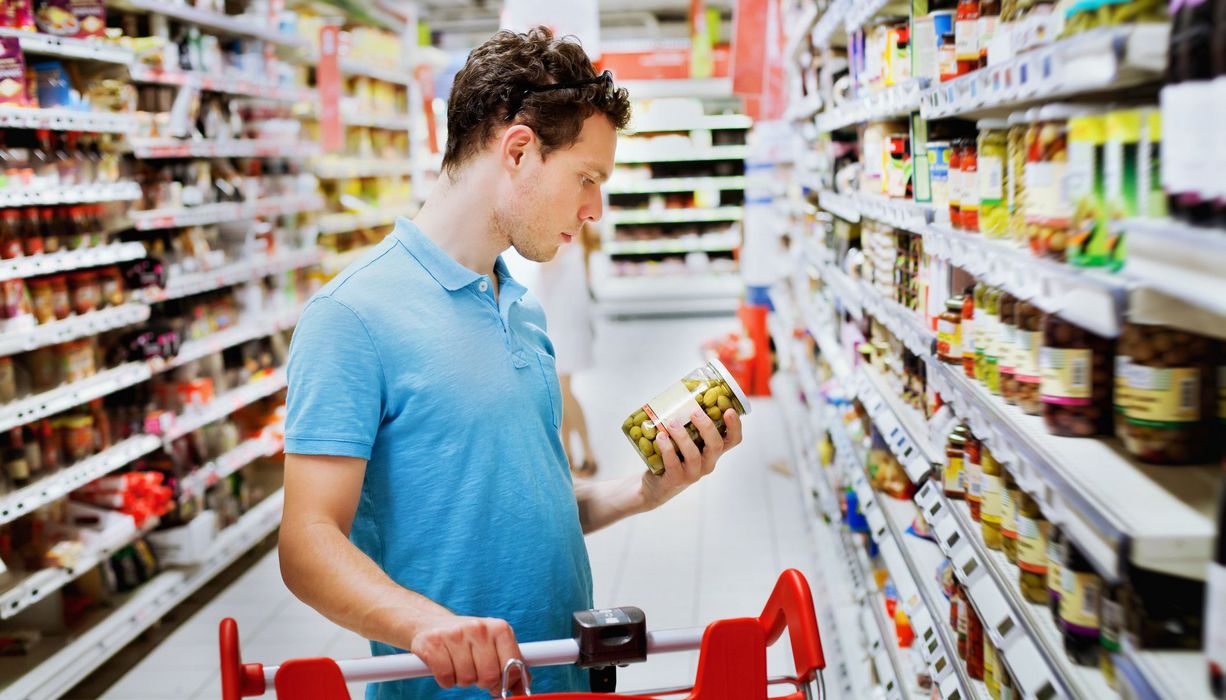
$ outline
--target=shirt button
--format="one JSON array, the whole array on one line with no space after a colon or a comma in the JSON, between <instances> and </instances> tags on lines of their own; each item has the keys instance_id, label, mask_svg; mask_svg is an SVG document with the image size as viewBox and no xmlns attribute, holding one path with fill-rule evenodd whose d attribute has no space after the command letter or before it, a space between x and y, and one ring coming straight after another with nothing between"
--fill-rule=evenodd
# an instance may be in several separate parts
<instances>
[{"instance_id":1,"label":"shirt button","mask_svg":"<svg viewBox=\"0 0 1226 700\"><path fill-rule=\"evenodd\" d=\"M479 291L483 293L487 292L489 287L488 282L483 280L479 284Z\"/></svg>"}]
</instances>

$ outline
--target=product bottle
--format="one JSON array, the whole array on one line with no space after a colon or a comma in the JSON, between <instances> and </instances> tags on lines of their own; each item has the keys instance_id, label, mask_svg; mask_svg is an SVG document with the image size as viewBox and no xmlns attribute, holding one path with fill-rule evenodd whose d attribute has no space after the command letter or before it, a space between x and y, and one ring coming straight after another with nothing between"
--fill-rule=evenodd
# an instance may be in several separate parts
<instances>
[{"instance_id":1,"label":"product bottle","mask_svg":"<svg viewBox=\"0 0 1226 700\"><path fill-rule=\"evenodd\" d=\"M979 17L977 25L979 51L978 68L986 67L988 63L989 46L995 36L1002 9L1000 0L982 0L979 4Z\"/></svg>"},{"instance_id":2,"label":"product bottle","mask_svg":"<svg viewBox=\"0 0 1226 700\"><path fill-rule=\"evenodd\" d=\"M1002 549L1002 531L1003 491L1002 470L1000 464L996 461L987 445L981 445L982 468L981 485L981 510L982 532L985 545L991 549L998 550Z\"/></svg>"},{"instance_id":3,"label":"product bottle","mask_svg":"<svg viewBox=\"0 0 1226 700\"><path fill-rule=\"evenodd\" d=\"M942 479L944 492L947 497L953 499L963 499L965 495L964 481L963 477L966 439L965 434L965 426L959 426L949 435L946 451L946 462Z\"/></svg>"},{"instance_id":4,"label":"product bottle","mask_svg":"<svg viewBox=\"0 0 1226 700\"><path fill-rule=\"evenodd\" d=\"M979 0L959 0L956 13L955 26L955 34L958 74L962 75L976 69L979 65L979 39L978 35L979 5Z\"/></svg>"},{"instance_id":5,"label":"product bottle","mask_svg":"<svg viewBox=\"0 0 1226 700\"><path fill-rule=\"evenodd\" d=\"M1049 557L1050 545L1045 536L1049 525L1044 521L1038 505L1027 493L1019 491L1017 515L1018 538L1017 543L1017 561L1019 568L1019 587L1024 598L1033 603L1052 605L1052 595L1049 590L1051 585L1058 585L1058 580L1052 581Z\"/></svg>"},{"instance_id":6,"label":"product bottle","mask_svg":"<svg viewBox=\"0 0 1226 700\"><path fill-rule=\"evenodd\" d=\"M1060 624L1066 653L1076 663L1087 666L1097 666L1100 646L1100 601L1102 582L1085 557L1075 545L1068 543L1065 563L1062 569L1062 588L1059 609Z\"/></svg>"},{"instance_id":7,"label":"product bottle","mask_svg":"<svg viewBox=\"0 0 1226 700\"><path fill-rule=\"evenodd\" d=\"M1009 561L1016 564L1018 560L1018 523L1017 514L1018 504L1021 498L1020 490L1009 471L1002 468L1003 473L1001 534L1002 538L1002 548Z\"/></svg>"},{"instance_id":8,"label":"product bottle","mask_svg":"<svg viewBox=\"0 0 1226 700\"><path fill-rule=\"evenodd\" d=\"M963 146L963 139L950 139L948 172L949 214L951 228L957 229L963 228L961 208L962 190L961 157Z\"/></svg>"},{"instance_id":9,"label":"product bottle","mask_svg":"<svg viewBox=\"0 0 1226 700\"><path fill-rule=\"evenodd\" d=\"M1060 600L1063 594L1063 586L1062 569L1066 561L1068 543L1063 531L1052 523L1047 541L1047 585L1051 610L1054 621L1059 625L1059 610Z\"/></svg>"},{"instance_id":10,"label":"product bottle","mask_svg":"<svg viewBox=\"0 0 1226 700\"><path fill-rule=\"evenodd\" d=\"M1215 181L1211 174L1215 166L1213 149L1203 147L1214 138L1216 122L1213 117L1212 4L1206 0L1174 0L1169 5L1169 13L1173 20L1169 46L1168 85L1161 91L1161 102L1164 151L1162 158L1162 180L1168 196L1168 206L1171 216L1194 222L1204 222L1212 217L1212 197L1205 197L1207 184Z\"/></svg>"},{"instance_id":11,"label":"product bottle","mask_svg":"<svg viewBox=\"0 0 1226 700\"><path fill-rule=\"evenodd\" d=\"M982 480L983 473L982 466L982 444L978 438L968 431L965 450L966 455L965 468L966 497L972 518L975 522L979 522L981 518Z\"/></svg>"},{"instance_id":12,"label":"product bottle","mask_svg":"<svg viewBox=\"0 0 1226 700\"><path fill-rule=\"evenodd\" d=\"M963 139L963 149L960 162L962 191L961 198L962 225L965 230L972 232L978 232L980 228L979 223L979 214L980 202L977 149L977 140L973 138Z\"/></svg>"},{"instance_id":13,"label":"product bottle","mask_svg":"<svg viewBox=\"0 0 1226 700\"><path fill-rule=\"evenodd\" d=\"M962 349L962 362L964 374L970 378L975 379L975 358L976 342L975 337L976 329L974 323L974 295L978 285L970 285L964 290L963 299L961 327Z\"/></svg>"},{"instance_id":14,"label":"product bottle","mask_svg":"<svg viewBox=\"0 0 1226 700\"><path fill-rule=\"evenodd\" d=\"M1216 698L1226 698L1226 537L1222 536L1223 529L1226 525L1226 489L1219 494L1218 505L1217 530L1218 534L1214 559L1208 565L1204 628L1204 647L1209 669L1210 684Z\"/></svg>"}]
</instances>

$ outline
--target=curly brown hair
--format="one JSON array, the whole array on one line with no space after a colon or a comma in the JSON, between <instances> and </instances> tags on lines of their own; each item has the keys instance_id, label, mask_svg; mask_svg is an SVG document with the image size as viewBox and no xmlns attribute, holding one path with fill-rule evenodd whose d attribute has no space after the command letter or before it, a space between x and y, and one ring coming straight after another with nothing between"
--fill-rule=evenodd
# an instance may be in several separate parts
<instances>
[{"instance_id":1,"label":"curly brown hair","mask_svg":"<svg viewBox=\"0 0 1226 700\"><path fill-rule=\"evenodd\" d=\"M575 37L556 38L547 27L537 27L526 33L500 31L471 52L464 67L457 73L450 94L447 116L448 135L442 166L453 178L465 162L482 149L499 128L511 124L524 124L532 128L540 140L542 158L557 149L568 148L577 141L585 119L597 112L604 114L618 131L623 130L631 117L627 90L602 83L589 84L567 89L522 93L528 87L594 79L597 72ZM506 121L509 106L521 93L524 97L511 122Z\"/></svg>"}]
</instances>

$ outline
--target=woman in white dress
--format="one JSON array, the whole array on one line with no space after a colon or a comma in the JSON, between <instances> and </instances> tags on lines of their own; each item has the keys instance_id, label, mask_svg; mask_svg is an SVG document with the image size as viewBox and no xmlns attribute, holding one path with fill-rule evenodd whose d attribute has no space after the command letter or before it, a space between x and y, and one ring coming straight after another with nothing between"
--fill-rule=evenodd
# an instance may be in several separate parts
<instances>
[{"instance_id":1,"label":"woman in white dress","mask_svg":"<svg viewBox=\"0 0 1226 700\"><path fill-rule=\"evenodd\" d=\"M576 244L563 246L553 260L541 265L534 290L545 310L549 335L554 345L563 401L562 441L573 473L581 477L591 477L596 473L597 467L589 438L586 419L582 407L571 390L574 373L592 368L594 364L594 337L591 296L589 289L589 260L591 253L599 244L599 234L593 226L585 224ZM577 434L584 458L577 462L572 449L572 436Z\"/></svg>"}]
</instances>

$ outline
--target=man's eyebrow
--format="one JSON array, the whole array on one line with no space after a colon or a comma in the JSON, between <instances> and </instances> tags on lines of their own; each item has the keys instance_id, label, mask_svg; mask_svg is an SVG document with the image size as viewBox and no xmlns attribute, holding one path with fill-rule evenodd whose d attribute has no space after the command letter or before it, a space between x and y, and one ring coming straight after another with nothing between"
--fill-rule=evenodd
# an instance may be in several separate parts
<instances>
[{"instance_id":1,"label":"man's eyebrow","mask_svg":"<svg viewBox=\"0 0 1226 700\"><path fill-rule=\"evenodd\" d=\"M607 182L610 176L608 172L603 167L593 163L586 164L587 169L591 170L599 178L602 183Z\"/></svg>"}]
</instances>

